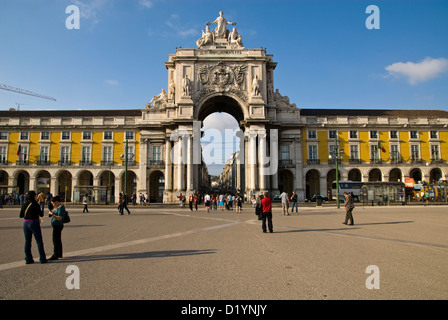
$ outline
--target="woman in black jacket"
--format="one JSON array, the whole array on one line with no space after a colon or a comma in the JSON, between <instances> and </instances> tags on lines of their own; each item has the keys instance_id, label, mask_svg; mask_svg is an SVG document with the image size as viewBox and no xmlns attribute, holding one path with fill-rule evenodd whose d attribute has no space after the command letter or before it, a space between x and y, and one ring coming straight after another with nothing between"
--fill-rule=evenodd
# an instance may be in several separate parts
<instances>
[{"instance_id":1,"label":"woman in black jacket","mask_svg":"<svg viewBox=\"0 0 448 320\"><path fill-rule=\"evenodd\" d=\"M26 196L26 200L21 209L20 214L20 218L24 218L23 230L25 237L25 258L26 264L30 264L34 262L31 250L32 237L33 235L37 243L41 263L46 263L47 261L43 243L42 234L40 224L40 217L43 217L43 213L39 205L36 200L37 195L36 195L35 191L29 191Z\"/></svg>"}]
</instances>

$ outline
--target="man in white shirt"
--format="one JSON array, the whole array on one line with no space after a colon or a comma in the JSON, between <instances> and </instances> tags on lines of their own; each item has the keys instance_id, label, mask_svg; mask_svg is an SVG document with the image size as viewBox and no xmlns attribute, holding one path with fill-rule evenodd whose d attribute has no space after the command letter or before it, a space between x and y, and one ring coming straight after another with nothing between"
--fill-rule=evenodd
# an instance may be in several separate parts
<instances>
[{"instance_id":1,"label":"man in white shirt","mask_svg":"<svg viewBox=\"0 0 448 320\"><path fill-rule=\"evenodd\" d=\"M284 216L286 212L287 215L290 215L288 211L289 205L289 200L288 195L284 190L280 196L282 203L282 211Z\"/></svg>"}]
</instances>

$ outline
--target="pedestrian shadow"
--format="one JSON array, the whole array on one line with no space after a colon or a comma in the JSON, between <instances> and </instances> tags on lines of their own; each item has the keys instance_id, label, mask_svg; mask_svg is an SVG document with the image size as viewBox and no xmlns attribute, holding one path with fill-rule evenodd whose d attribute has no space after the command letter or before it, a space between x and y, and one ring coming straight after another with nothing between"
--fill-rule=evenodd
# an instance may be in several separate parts
<instances>
[{"instance_id":1,"label":"pedestrian shadow","mask_svg":"<svg viewBox=\"0 0 448 320\"><path fill-rule=\"evenodd\" d=\"M72 262L95 261L120 260L140 259L155 258L162 258L177 257L186 256L201 255L217 253L215 249L205 249L203 250L178 250L156 251L143 252L133 253L124 253L112 254L96 255L76 256L64 258L61 260L56 260L59 262Z\"/></svg>"},{"instance_id":2,"label":"pedestrian shadow","mask_svg":"<svg viewBox=\"0 0 448 320\"><path fill-rule=\"evenodd\" d=\"M349 227L343 228L345 227L341 228L337 228L319 229L292 229L281 231L274 231L274 233L285 233L304 232L333 232L338 231L351 230L360 229L360 228L353 227ZM280 227L279 225L279 228L287 228L285 227Z\"/></svg>"},{"instance_id":3,"label":"pedestrian shadow","mask_svg":"<svg viewBox=\"0 0 448 320\"><path fill-rule=\"evenodd\" d=\"M364 223L358 223L355 225L383 225L396 224L409 223L413 223L416 221L393 221L389 222L380 222Z\"/></svg>"},{"instance_id":4,"label":"pedestrian shadow","mask_svg":"<svg viewBox=\"0 0 448 320\"><path fill-rule=\"evenodd\" d=\"M416 221L392 221L390 222L385 222L363 223L355 223L355 225L351 227L332 228L324 229L292 229L284 231L275 231L275 233L282 233L301 232L331 232L349 230L351 230L362 229L357 227L359 226L370 225L387 225L396 224L409 223L413 223ZM287 229L289 227L280 227L279 225L279 228L283 228Z\"/></svg>"}]
</instances>

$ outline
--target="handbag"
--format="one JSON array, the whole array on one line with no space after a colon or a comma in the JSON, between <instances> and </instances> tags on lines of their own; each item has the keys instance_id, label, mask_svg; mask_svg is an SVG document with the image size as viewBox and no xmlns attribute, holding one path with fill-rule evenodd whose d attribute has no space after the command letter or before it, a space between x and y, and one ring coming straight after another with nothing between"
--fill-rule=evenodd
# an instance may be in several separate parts
<instances>
[{"instance_id":1,"label":"handbag","mask_svg":"<svg viewBox=\"0 0 448 320\"><path fill-rule=\"evenodd\" d=\"M70 223L71 220L69 214L67 210L65 214L62 222L65 224L66 223Z\"/></svg>"},{"instance_id":2,"label":"handbag","mask_svg":"<svg viewBox=\"0 0 448 320\"><path fill-rule=\"evenodd\" d=\"M27 207L24 214L24 219L27 219L26 215L28 210L32 204L31 202Z\"/></svg>"}]
</instances>

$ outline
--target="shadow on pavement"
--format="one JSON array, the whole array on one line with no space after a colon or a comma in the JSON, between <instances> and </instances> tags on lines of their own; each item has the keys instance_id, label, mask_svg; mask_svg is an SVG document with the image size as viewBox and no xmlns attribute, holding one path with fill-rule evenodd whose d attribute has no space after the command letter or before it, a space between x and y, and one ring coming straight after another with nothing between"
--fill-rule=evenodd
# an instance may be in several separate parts
<instances>
[{"instance_id":1,"label":"shadow on pavement","mask_svg":"<svg viewBox=\"0 0 448 320\"><path fill-rule=\"evenodd\" d=\"M216 253L216 249L207 249L203 250L179 250L157 251L130 253L107 254L103 255L95 255L77 256L64 258L56 261L60 262L76 262L89 261L112 260L121 260L134 259L157 258L187 256L209 254Z\"/></svg>"}]
</instances>

